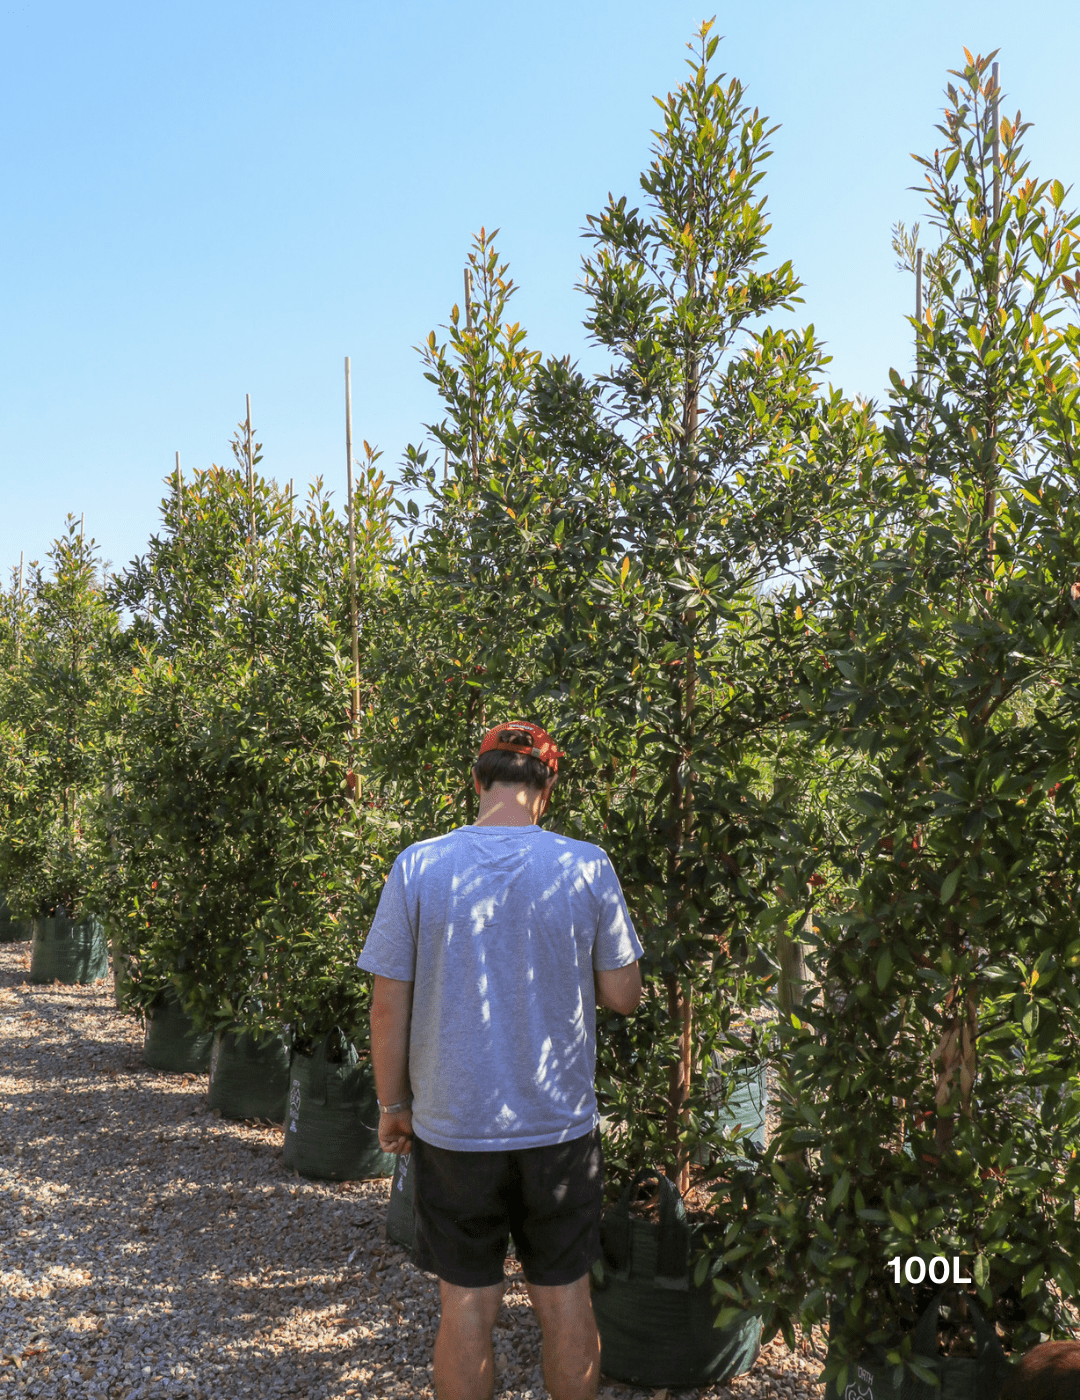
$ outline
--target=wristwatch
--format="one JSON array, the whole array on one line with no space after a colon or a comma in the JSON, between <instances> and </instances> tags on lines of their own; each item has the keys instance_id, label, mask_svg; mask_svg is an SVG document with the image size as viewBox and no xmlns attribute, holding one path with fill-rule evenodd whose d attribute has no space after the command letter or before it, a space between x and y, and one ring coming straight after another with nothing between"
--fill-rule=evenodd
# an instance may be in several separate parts
<instances>
[{"instance_id":1,"label":"wristwatch","mask_svg":"<svg viewBox=\"0 0 1080 1400\"><path fill-rule=\"evenodd\" d=\"M387 1105L379 1104L379 1109L380 1115L398 1113L410 1108L412 1103L412 1096L397 1103Z\"/></svg>"}]
</instances>

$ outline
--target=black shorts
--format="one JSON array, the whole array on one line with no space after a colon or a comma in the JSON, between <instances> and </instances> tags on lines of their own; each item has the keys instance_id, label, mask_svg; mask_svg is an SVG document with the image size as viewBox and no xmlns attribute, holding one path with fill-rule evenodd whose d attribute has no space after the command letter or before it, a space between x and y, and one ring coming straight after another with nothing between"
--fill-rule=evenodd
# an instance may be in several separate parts
<instances>
[{"instance_id":1,"label":"black shorts","mask_svg":"<svg viewBox=\"0 0 1080 1400\"><path fill-rule=\"evenodd\" d=\"M520 1150L450 1152L414 1138L411 1168L415 1173L415 1239L413 1259L417 1266L454 1285L476 1288L502 1282L508 1242L511 1235L527 1282L542 1286L569 1285L587 1273L600 1254L599 1227L603 1193L603 1159L599 1128L565 1143Z\"/></svg>"}]
</instances>

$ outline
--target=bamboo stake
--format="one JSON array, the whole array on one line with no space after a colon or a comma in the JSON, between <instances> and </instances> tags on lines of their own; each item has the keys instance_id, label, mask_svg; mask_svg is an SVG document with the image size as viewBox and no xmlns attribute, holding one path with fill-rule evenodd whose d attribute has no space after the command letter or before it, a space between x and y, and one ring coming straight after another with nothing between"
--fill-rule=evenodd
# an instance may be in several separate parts
<instances>
[{"instance_id":1,"label":"bamboo stake","mask_svg":"<svg viewBox=\"0 0 1080 1400\"><path fill-rule=\"evenodd\" d=\"M248 536L253 596L251 606L252 644L252 655L254 656L256 640L256 606L254 594L258 576L257 570L253 442L250 394L246 394L245 447L249 512L249 536Z\"/></svg>"},{"instance_id":2,"label":"bamboo stake","mask_svg":"<svg viewBox=\"0 0 1080 1400\"><path fill-rule=\"evenodd\" d=\"M247 471L247 482L249 501L249 542L253 547L255 534L254 507L254 486L252 432L250 394L246 394L246 440L245 444Z\"/></svg>"},{"instance_id":3,"label":"bamboo stake","mask_svg":"<svg viewBox=\"0 0 1080 1400\"><path fill-rule=\"evenodd\" d=\"M353 473L351 377L350 357L345 357L345 395L348 513L349 571L350 593L350 627L353 670L351 714L352 740L354 745L358 738L359 690L358 622L357 609L354 480Z\"/></svg>"},{"instance_id":4,"label":"bamboo stake","mask_svg":"<svg viewBox=\"0 0 1080 1400\"><path fill-rule=\"evenodd\" d=\"M289 520L291 525L293 521L293 477L289 481L288 494Z\"/></svg>"},{"instance_id":5,"label":"bamboo stake","mask_svg":"<svg viewBox=\"0 0 1080 1400\"><path fill-rule=\"evenodd\" d=\"M16 617L16 663L21 663L21 647L22 643L21 628L21 622L23 599L24 552L20 550L20 560L18 580L17 606Z\"/></svg>"},{"instance_id":6,"label":"bamboo stake","mask_svg":"<svg viewBox=\"0 0 1080 1400\"><path fill-rule=\"evenodd\" d=\"M82 542L84 537L84 525L85 513L81 513L80 518L80 542Z\"/></svg>"}]
</instances>

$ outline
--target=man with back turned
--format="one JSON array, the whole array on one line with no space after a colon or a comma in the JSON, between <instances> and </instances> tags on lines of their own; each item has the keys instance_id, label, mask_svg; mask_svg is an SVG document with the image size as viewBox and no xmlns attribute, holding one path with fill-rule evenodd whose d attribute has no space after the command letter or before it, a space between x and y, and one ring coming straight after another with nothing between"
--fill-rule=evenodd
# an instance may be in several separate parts
<instances>
[{"instance_id":1,"label":"man with back turned","mask_svg":"<svg viewBox=\"0 0 1080 1400\"><path fill-rule=\"evenodd\" d=\"M512 721L488 731L471 774L481 803L476 823L409 847L395 861L359 963L375 975L371 1020L372 1057L380 1106L380 1141L386 1152L411 1152L416 1192L415 1263L440 1277L442 1313L433 1362L437 1400L487 1400L493 1389L492 1329L503 1293L504 1260L511 1235L543 1334L544 1378L553 1400L592 1400L599 1378L599 1346L589 1293L589 1269L598 1257L603 1171L594 1083L596 1002L628 1015L640 1001L640 948L611 862L599 847L544 831L538 824L555 786L560 751L539 725Z\"/></svg>"}]
</instances>

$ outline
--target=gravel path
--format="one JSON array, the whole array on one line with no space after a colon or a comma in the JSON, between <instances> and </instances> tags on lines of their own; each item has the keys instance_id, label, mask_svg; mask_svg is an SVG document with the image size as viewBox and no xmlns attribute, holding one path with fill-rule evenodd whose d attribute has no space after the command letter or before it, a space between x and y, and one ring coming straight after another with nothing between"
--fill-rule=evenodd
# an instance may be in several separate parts
<instances>
[{"instance_id":1,"label":"gravel path","mask_svg":"<svg viewBox=\"0 0 1080 1400\"><path fill-rule=\"evenodd\" d=\"M161 1075L141 1065L141 1026L114 1009L111 980L91 987L35 987L28 984L29 944L0 945L0 1396L213 1400L349 1397L431 1397L430 1360L438 1307L437 1282L417 1271L382 1234L388 1183L318 1184L295 1179L281 1164L281 1129L219 1120L206 1109L206 1077ZM539 1333L520 1276L509 1262L510 1287L497 1326L498 1395L540 1400ZM765 1350L752 1372L726 1387L670 1393L670 1400L819 1396L818 1364L775 1343ZM667 1396L605 1381L603 1400Z\"/></svg>"}]
</instances>

